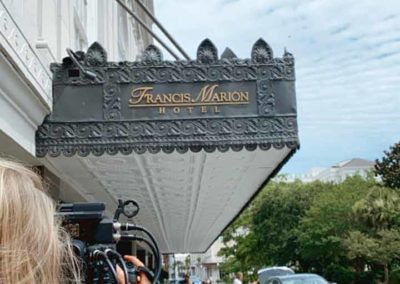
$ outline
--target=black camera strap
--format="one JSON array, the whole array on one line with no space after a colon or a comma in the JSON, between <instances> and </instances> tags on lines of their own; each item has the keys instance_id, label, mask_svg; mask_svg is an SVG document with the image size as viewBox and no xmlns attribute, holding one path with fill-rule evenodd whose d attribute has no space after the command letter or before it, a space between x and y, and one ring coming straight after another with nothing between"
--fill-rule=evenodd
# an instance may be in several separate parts
<instances>
[{"instance_id":1,"label":"black camera strap","mask_svg":"<svg viewBox=\"0 0 400 284\"><path fill-rule=\"evenodd\" d=\"M154 273L146 267L144 266L139 266L135 268L137 269L136 270L139 275L143 272L149 280L153 283L154 277Z\"/></svg>"}]
</instances>

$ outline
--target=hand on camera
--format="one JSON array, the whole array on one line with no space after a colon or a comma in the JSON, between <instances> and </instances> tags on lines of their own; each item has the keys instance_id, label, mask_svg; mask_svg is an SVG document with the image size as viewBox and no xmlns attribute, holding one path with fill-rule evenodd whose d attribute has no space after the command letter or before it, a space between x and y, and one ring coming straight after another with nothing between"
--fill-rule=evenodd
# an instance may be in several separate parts
<instances>
[{"instance_id":1,"label":"hand on camera","mask_svg":"<svg viewBox=\"0 0 400 284\"><path fill-rule=\"evenodd\" d=\"M139 259L134 256L125 255L124 258L125 261L133 263L134 266L137 267L144 267L144 265ZM139 275L136 283L141 284L151 284L151 281L149 280L144 272L139 272ZM117 271L118 284L126 284L125 281L124 274L122 270L118 265L116 273Z\"/></svg>"}]
</instances>

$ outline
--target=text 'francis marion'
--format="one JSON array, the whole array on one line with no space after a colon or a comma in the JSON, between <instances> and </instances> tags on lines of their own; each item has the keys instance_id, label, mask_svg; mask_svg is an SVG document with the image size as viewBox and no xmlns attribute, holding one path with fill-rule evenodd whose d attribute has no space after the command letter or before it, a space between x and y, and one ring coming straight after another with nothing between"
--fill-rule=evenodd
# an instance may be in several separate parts
<instances>
[{"instance_id":1,"label":"text 'francis marion'","mask_svg":"<svg viewBox=\"0 0 400 284\"><path fill-rule=\"evenodd\" d=\"M171 105L175 106L180 105L185 105L226 104L234 103L245 104L249 102L249 92L240 91L226 92L218 92L218 85L205 85L195 97L190 93L170 93L152 94L154 87L142 87L134 89L129 100L129 107L143 107L147 105L151 106L166 105Z\"/></svg>"},{"instance_id":2,"label":"text 'francis marion'","mask_svg":"<svg viewBox=\"0 0 400 284\"><path fill-rule=\"evenodd\" d=\"M218 91L219 85L215 84L213 85L206 85L200 89L199 93L194 95L190 93L179 92L173 93L162 93L156 94L152 93L154 87L145 87L135 88L132 92L129 101L129 107L160 107L160 114L165 113L165 107L174 107L175 113L179 113L181 111L177 107L187 106L190 114L195 106L200 106L203 113L207 111L207 106L214 106L213 111L218 112L218 106L222 105L249 104L249 92L245 91Z\"/></svg>"}]
</instances>

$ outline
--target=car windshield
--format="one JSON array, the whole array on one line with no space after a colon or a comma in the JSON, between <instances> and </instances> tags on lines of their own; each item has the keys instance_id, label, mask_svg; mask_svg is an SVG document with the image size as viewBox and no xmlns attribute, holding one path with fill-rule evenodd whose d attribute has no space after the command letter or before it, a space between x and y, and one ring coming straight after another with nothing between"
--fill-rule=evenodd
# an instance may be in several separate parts
<instances>
[{"instance_id":1,"label":"car windshield","mask_svg":"<svg viewBox=\"0 0 400 284\"><path fill-rule=\"evenodd\" d=\"M268 277L276 276L280 276L292 274L294 273L289 269L277 268L273 268L275 269L270 269L263 272L262 271L262 275L266 275Z\"/></svg>"},{"instance_id":2,"label":"car windshield","mask_svg":"<svg viewBox=\"0 0 400 284\"><path fill-rule=\"evenodd\" d=\"M308 278L294 279L282 279L282 283L285 284L327 284L329 283L322 279L317 277L306 277Z\"/></svg>"}]
</instances>

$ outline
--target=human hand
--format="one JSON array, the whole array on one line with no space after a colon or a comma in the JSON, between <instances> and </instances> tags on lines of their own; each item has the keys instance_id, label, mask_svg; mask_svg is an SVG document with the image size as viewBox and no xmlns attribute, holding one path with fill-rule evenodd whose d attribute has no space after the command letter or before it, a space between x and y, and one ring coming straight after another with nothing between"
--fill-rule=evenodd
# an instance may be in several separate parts
<instances>
[{"instance_id":1,"label":"human hand","mask_svg":"<svg viewBox=\"0 0 400 284\"><path fill-rule=\"evenodd\" d=\"M134 256L132 256L126 255L125 257L124 255L124 260L133 263L134 267L144 266L144 265L139 259ZM123 270L117 265L117 276L118 284L126 284L125 281ZM139 284L151 284L151 282L143 272L140 272L138 277L137 282Z\"/></svg>"}]
</instances>

